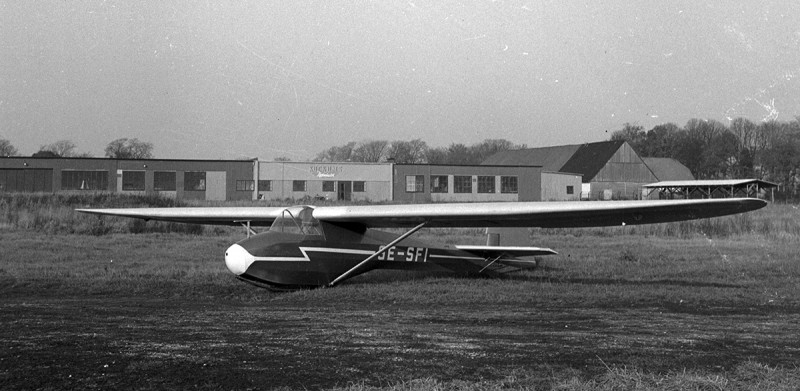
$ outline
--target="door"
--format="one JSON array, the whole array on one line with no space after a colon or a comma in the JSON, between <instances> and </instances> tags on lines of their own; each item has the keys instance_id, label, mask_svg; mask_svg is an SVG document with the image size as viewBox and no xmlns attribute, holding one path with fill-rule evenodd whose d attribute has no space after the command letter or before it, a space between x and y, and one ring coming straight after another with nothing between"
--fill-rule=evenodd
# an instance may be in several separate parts
<instances>
[{"instance_id":1,"label":"door","mask_svg":"<svg viewBox=\"0 0 800 391\"><path fill-rule=\"evenodd\" d=\"M226 175L226 171L208 171L206 174L206 200L226 200L227 196Z\"/></svg>"},{"instance_id":2,"label":"door","mask_svg":"<svg viewBox=\"0 0 800 391\"><path fill-rule=\"evenodd\" d=\"M352 185L352 181L339 181L338 184L337 200L347 201L351 201Z\"/></svg>"}]
</instances>

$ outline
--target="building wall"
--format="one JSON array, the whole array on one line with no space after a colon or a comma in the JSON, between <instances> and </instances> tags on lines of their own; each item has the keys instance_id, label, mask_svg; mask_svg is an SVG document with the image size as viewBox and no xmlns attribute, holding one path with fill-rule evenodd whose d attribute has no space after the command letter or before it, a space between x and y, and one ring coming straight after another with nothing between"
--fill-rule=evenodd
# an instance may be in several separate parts
<instances>
[{"instance_id":1,"label":"building wall","mask_svg":"<svg viewBox=\"0 0 800 391\"><path fill-rule=\"evenodd\" d=\"M581 198L582 182L582 176L577 174L554 172L542 172L541 197L541 201L579 201Z\"/></svg>"},{"instance_id":2,"label":"building wall","mask_svg":"<svg viewBox=\"0 0 800 391\"><path fill-rule=\"evenodd\" d=\"M393 196L394 200L402 202L475 202L498 201L536 201L541 200L541 167L527 166L490 166L428 165L422 164L418 165L394 164L394 185ZM456 185L457 177L469 177L469 192L457 192ZM516 178L517 187L515 192L508 190L508 186L504 189L504 178ZM486 188L478 183L484 179L479 177L492 177L485 182L493 184L494 190L487 193ZM439 192L434 189L437 185L433 182L437 179L442 179ZM421 178L421 188L408 181L418 183L417 178ZM447 180L446 191L442 188L445 176Z\"/></svg>"},{"instance_id":3,"label":"building wall","mask_svg":"<svg viewBox=\"0 0 800 391\"><path fill-rule=\"evenodd\" d=\"M258 198L263 199L302 199L306 197L320 197L330 200L371 201L388 201L392 199L392 165L388 163L362 163L342 162L332 163L310 162L259 162L258 177L259 182Z\"/></svg>"},{"instance_id":4,"label":"building wall","mask_svg":"<svg viewBox=\"0 0 800 391\"><path fill-rule=\"evenodd\" d=\"M595 176L589 181L590 189L587 195L589 199L612 199L636 199L641 198L643 185L658 181L650 169L632 148L625 142Z\"/></svg>"},{"instance_id":5,"label":"building wall","mask_svg":"<svg viewBox=\"0 0 800 391\"><path fill-rule=\"evenodd\" d=\"M173 160L124 160L101 158L43 158L13 157L0 159L0 180L12 171L39 170L49 171L51 180L48 188L33 191L64 192L105 191L131 194L156 194L183 199L212 199L245 200L253 199L255 195L254 161ZM202 188L190 189L186 187L187 173L194 173L195 177L205 178ZM162 177L164 173L175 173L169 175L171 181L170 190L157 189L155 185L156 176ZM6 182L3 191L31 191L26 187L10 188ZM86 180L81 178L80 174L91 173ZM77 178L77 184L70 181Z\"/></svg>"}]
</instances>

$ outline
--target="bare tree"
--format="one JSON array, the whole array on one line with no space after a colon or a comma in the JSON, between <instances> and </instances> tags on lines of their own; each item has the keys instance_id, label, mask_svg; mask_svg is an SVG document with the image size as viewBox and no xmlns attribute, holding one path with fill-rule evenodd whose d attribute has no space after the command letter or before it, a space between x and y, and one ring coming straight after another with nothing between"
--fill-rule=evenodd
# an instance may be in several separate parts
<instances>
[{"instance_id":1,"label":"bare tree","mask_svg":"<svg viewBox=\"0 0 800 391\"><path fill-rule=\"evenodd\" d=\"M0 139L0 156L15 156L18 154L18 150L13 146L9 140L5 139Z\"/></svg>"},{"instance_id":2,"label":"bare tree","mask_svg":"<svg viewBox=\"0 0 800 391\"><path fill-rule=\"evenodd\" d=\"M105 156L112 158L125 159L148 159L153 157L152 151L153 149L153 143L141 141L136 138L129 139L127 138L122 138L112 141L105 147Z\"/></svg>"},{"instance_id":3,"label":"bare tree","mask_svg":"<svg viewBox=\"0 0 800 391\"><path fill-rule=\"evenodd\" d=\"M76 145L72 141L68 140L60 140L51 144L39 147L39 152L50 152L54 155L58 157L74 157L78 155L76 151Z\"/></svg>"},{"instance_id":4,"label":"bare tree","mask_svg":"<svg viewBox=\"0 0 800 391\"><path fill-rule=\"evenodd\" d=\"M397 163L421 163L425 162L425 153L428 148L426 143L420 139L415 139L410 141L393 141L388 149L387 155Z\"/></svg>"},{"instance_id":5,"label":"bare tree","mask_svg":"<svg viewBox=\"0 0 800 391\"><path fill-rule=\"evenodd\" d=\"M379 162L383 159L389 143L384 140L374 140L372 141L367 141L361 144L354 149L352 159L353 161L366 162Z\"/></svg>"},{"instance_id":6,"label":"bare tree","mask_svg":"<svg viewBox=\"0 0 800 391\"><path fill-rule=\"evenodd\" d=\"M502 151L525 148L525 145L518 145L506 139L484 139L482 142L475 144L470 148L472 151L471 155L472 159L472 164L479 164L491 156Z\"/></svg>"},{"instance_id":7,"label":"bare tree","mask_svg":"<svg viewBox=\"0 0 800 391\"><path fill-rule=\"evenodd\" d=\"M611 141L616 141L621 140L625 141L636 151L641 151L644 147L646 140L646 134L643 129L643 127L637 124L625 123L623 129L612 132Z\"/></svg>"},{"instance_id":8,"label":"bare tree","mask_svg":"<svg viewBox=\"0 0 800 391\"><path fill-rule=\"evenodd\" d=\"M333 162L344 162L352 160L353 151L357 144L356 142L350 142L346 144L341 146L333 146L318 154L314 160L314 161Z\"/></svg>"},{"instance_id":9,"label":"bare tree","mask_svg":"<svg viewBox=\"0 0 800 391\"><path fill-rule=\"evenodd\" d=\"M425 161L429 164L447 164L448 154L447 149L440 147L436 148L429 148L425 151L424 156Z\"/></svg>"}]
</instances>

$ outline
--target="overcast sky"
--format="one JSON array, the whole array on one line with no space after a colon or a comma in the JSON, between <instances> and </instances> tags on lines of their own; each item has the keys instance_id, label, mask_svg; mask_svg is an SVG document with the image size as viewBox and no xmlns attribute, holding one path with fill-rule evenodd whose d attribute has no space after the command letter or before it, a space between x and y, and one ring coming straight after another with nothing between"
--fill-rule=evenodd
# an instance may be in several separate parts
<instances>
[{"instance_id":1,"label":"overcast sky","mask_svg":"<svg viewBox=\"0 0 800 391\"><path fill-rule=\"evenodd\" d=\"M408 140L420 137L430 145L471 144L487 138L503 138L533 147L605 140L627 121L647 128L670 121L682 126L691 118L715 119L728 123L728 118L791 120L800 113L800 2L752 0L724 1L420 1L194 1L30 1L0 0L0 138L9 139L25 156L58 139L72 139L80 151L102 156L106 143L121 136L154 142L156 158L239 158L243 157L309 159L328 146L366 139Z\"/></svg>"}]
</instances>

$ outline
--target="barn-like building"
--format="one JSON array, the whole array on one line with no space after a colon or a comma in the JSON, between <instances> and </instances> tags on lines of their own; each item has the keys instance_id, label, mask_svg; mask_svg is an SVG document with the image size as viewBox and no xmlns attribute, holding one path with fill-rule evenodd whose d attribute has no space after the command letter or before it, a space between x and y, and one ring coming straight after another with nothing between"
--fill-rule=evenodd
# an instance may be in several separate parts
<instances>
[{"instance_id":1,"label":"barn-like building","mask_svg":"<svg viewBox=\"0 0 800 391\"><path fill-rule=\"evenodd\" d=\"M531 165L542 166L543 170L566 173L574 173L582 176L581 199L640 199L642 195L642 186L660 180L646 163L627 142L621 140L581 144L512 150L500 152L488 158L483 164L488 165Z\"/></svg>"}]
</instances>

